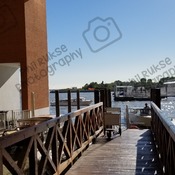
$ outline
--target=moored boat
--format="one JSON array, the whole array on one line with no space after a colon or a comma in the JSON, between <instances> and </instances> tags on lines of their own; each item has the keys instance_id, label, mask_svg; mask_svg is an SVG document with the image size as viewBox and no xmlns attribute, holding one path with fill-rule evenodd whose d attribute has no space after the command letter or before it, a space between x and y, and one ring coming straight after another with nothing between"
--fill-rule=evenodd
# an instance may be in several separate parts
<instances>
[{"instance_id":1,"label":"moored boat","mask_svg":"<svg viewBox=\"0 0 175 175\"><path fill-rule=\"evenodd\" d=\"M126 116L127 124L129 128L135 127L140 128L150 128L151 126L151 111L150 109L145 111L145 109L140 107L129 107L129 109L127 105L126 110Z\"/></svg>"},{"instance_id":2,"label":"moored boat","mask_svg":"<svg viewBox=\"0 0 175 175\"><path fill-rule=\"evenodd\" d=\"M80 101L78 102L80 102L80 106L89 106L92 102L92 100L88 100L83 97L80 97ZM62 99L64 100L60 100L59 103L60 106L68 106L68 99ZM77 99L75 98L73 99L71 99L71 105L73 106L77 106ZM51 107L52 106L55 106L55 104L56 106L55 101L54 101L50 102Z\"/></svg>"}]
</instances>

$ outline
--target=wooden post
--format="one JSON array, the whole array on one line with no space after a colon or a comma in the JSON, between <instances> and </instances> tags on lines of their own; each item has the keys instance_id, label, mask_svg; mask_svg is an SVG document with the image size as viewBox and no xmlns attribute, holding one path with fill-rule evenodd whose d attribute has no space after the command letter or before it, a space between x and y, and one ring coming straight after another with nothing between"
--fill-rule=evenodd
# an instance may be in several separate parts
<instances>
[{"instance_id":1,"label":"wooden post","mask_svg":"<svg viewBox=\"0 0 175 175\"><path fill-rule=\"evenodd\" d=\"M77 92L77 109L80 109L80 93L78 89Z\"/></svg>"},{"instance_id":2,"label":"wooden post","mask_svg":"<svg viewBox=\"0 0 175 175\"><path fill-rule=\"evenodd\" d=\"M111 90L109 88L107 91L107 107L112 107L111 94Z\"/></svg>"},{"instance_id":3,"label":"wooden post","mask_svg":"<svg viewBox=\"0 0 175 175\"><path fill-rule=\"evenodd\" d=\"M30 170L29 174L39 174L37 173L38 171L38 166L37 162L38 164L37 159L37 143L36 138L35 138L32 145L29 155L29 172Z\"/></svg>"},{"instance_id":4,"label":"wooden post","mask_svg":"<svg viewBox=\"0 0 175 175\"><path fill-rule=\"evenodd\" d=\"M71 91L69 89L67 93L68 99L68 113L71 112Z\"/></svg>"},{"instance_id":5,"label":"wooden post","mask_svg":"<svg viewBox=\"0 0 175 175\"><path fill-rule=\"evenodd\" d=\"M165 87L166 91L166 99L168 96L168 85L166 83Z\"/></svg>"},{"instance_id":6,"label":"wooden post","mask_svg":"<svg viewBox=\"0 0 175 175\"><path fill-rule=\"evenodd\" d=\"M70 124L72 123L71 118L72 117L68 116L68 123L66 123L70 126L69 127L67 126L68 127L67 138L67 146L69 150L70 154L70 158L72 158L73 150L73 145L72 147L73 139L73 135L72 128ZM72 167L73 163L71 160L71 165Z\"/></svg>"},{"instance_id":7,"label":"wooden post","mask_svg":"<svg viewBox=\"0 0 175 175\"><path fill-rule=\"evenodd\" d=\"M94 94L94 102L95 104L100 102L99 97L99 90L95 89Z\"/></svg>"},{"instance_id":8,"label":"wooden post","mask_svg":"<svg viewBox=\"0 0 175 175\"><path fill-rule=\"evenodd\" d=\"M33 92L31 92L31 100L32 112L31 110L32 114L32 117L35 116L35 93Z\"/></svg>"},{"instance_id":9,"label":"wooden post","mask_svg":"<svg viewBox=\"0 0 175 175\"><path fill-rule=\"evenodd\" d=\"M161 107L161 98L160 89L151 89L151 101L153 101L160 109Z\"/></svg>"},{"instance_id":10,"label":"wooden post","mask_svg":"<svg viewBox=\"0 0 175 175\"><path fill-rule=\"evenodd\" d=\"M100 91L100 101L103 102L103 111L106 111L104 110L106 107L106 102L105 97L106 99L105 95L105 91L106 90L102 89Z\"/></svg>"},{"instance_id":11,"label":"wooden post","mask_svg":"<svg viewBox=\"0 0 175 175\"><path fill-rule=\"evenodd\" d=\"M52 159L55 165L58 165L59 163L59 149L58 151L59 144L57 138L58 140L58 132L55 132L53 138L52 144L51 145L53 154L52 155ZM50 128L48 135L49 133L49 138L53 136L50 135L50 133L54 131L52 130L55 128L51 129ZM60 127L60 122L59 125Z\"/></svg>"},{"instance_id":12,"label":"wooden post","mask_svg":"<svg viewBox=\"0 0 175 175\"><path fill-rule=\"evenodd\" d=\"M128 110L128 105L126 105L126 125L128 130L130 127L129 115Z\"/></svg>"},{"instance_id":13,"label":"wooden post","mask_svg":"<svg viewBox=\"0 0 175 175\"><path fill-rule=\"evenodd\" d=\"M3 160L2 149L1 147L0 154L0 161L1 159L0 164L0 174L4 174L3 171L4 169L3 164Z\"/></svg>"},{"instance_id":14,"label":"wooden post","mask_svg":"<svg viewBox=\"0 0 175 175\"><path fill-rule=\"evenodd\" d=\"M60 111L59 98L59 91L57 90L55 90L55 101L56 113L56 117L59 117L60 115Z\"/></svg>"},{"instance_id":15,"label":"wooden post","mask_svg":"<svg viewBox=\"0 0 175 175\"><path fill-rule=\"evenodd\" d=\"M104 95L105 107L109 106L108 105L108 92L107 88L104 88Z\"/></svg>"}]
</instances>

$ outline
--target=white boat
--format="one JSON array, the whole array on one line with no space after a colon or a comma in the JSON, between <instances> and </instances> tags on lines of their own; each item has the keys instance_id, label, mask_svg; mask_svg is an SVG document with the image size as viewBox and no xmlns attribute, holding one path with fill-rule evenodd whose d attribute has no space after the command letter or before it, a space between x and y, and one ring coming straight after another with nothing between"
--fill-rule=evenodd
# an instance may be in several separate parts
<instances>
[{"instance_id":1,"label":"white boat","mask_svg":"<svg viewBox=\"0 0 175 175\"><path fill-rule=\"evenodd\" d=\"M151 126L151 111L150 109L148 113L148 110L145 112L144 108L138 107L130 107L129 109L127 105L126 110L126 118L127 124L129 128L135 127L142 128L150 128Z\"/></svg>"},{"instance_id":2,"label":"white boat","mask_svg":"<svg viewBox=\"0 0 175 175\"><path fill-rule=\"evenodd\" d=\"M92 100L87 100L83 97L80 97L80 106L89 106L92 102ZM64 100L60 100L59 103L60 106L68 106L68 99L62 99ZM71 99L71 106L77 106L77 99L75 98L76 99ZM54 102L50 102L50 104L51 106L55 106L55 102L53 101Z\"/></svg>"}]
</instances>

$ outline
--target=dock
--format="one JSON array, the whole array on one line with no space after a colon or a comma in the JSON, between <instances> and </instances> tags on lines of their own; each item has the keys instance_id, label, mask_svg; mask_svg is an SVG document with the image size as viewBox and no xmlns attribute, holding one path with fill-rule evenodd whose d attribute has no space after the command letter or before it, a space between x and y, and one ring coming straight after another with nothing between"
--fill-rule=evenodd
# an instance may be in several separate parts
<instances>
[{"instance_id":1,"label":"dock","mask_svg":"<svg viewBox=\"0 0 175 175\"><path fill-rule=\"evenodd\" d=\"M105 128L104 130L105 119L104 104L108 104L105 100L81 109L41 122L31 126L27 125L24 129L16 130L12 133L8 132L0 137L0 174L4 175L8 174L25 175L23 174L42 175L50 174L87 175L102 175L114 175L112 174L124 175L175 175L175 126L172 119L168 116L164 115L160 107L160 92L158 89L154 89L152 94L151 111L151 129L129 129L126 124L127 129L123 127L122 135L118 134L110 140L107 140L106 135L104 137ZM104 92L100 97L104 96Z\"/></svg>"},{"instance_id":2,"label":"dock","mask_svg":"<svg viewBox=\"0 0 175 175\"><path fill-rule=\"evenodd\" d=\"M157 175L155 174L161 175L162 173L160 168L160 164L159 160L157 156L156 149L151 131L147 129L142 130L134 129L128 129L122 133L121 137L116 135L116 137L109 141L104 137L99 137L96 143L89 147L89 148L77 162L71 168L66 175L91 175L89 174L96 175L94 174L101 175L115 175L113 174L120 175Z\"/></svg>"}]
</instances>

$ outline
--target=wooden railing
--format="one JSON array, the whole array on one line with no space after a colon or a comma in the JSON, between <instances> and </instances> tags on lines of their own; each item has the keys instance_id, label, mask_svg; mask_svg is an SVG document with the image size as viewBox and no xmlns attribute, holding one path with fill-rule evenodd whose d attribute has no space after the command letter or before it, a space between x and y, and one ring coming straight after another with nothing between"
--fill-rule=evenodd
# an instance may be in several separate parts
<instances>
[{"instance_id":1,"label":"wooden railing","mask_svg":"<svg viewBox=\"0 0 175 175\"><path fill-rule=\"evenodd\" d=\"M39 124L16 132L0 138L0 174L20 174L18 175L27 174L37 175L48 174L64 174L67 169L75 162L82 153L93 141L103 130L103 103L100 103L69 113L63 116L55 118Z\"/></svg>"},{"instance_id":2,"label":"wooden railing","mask_svg":"<svg viewBox=\"0 0 175 175\"><path fill-rule=\"evenodd\" d=\"M172 122L171 119L166 116L163 115L161 110L153 103L151 104L152 108L152 129L155 139L156 146L158 151L159 157L161 161L162 167L164 174L169 175L174 175L175 173L175 126Z\"/></svg>"}]
</instances>

